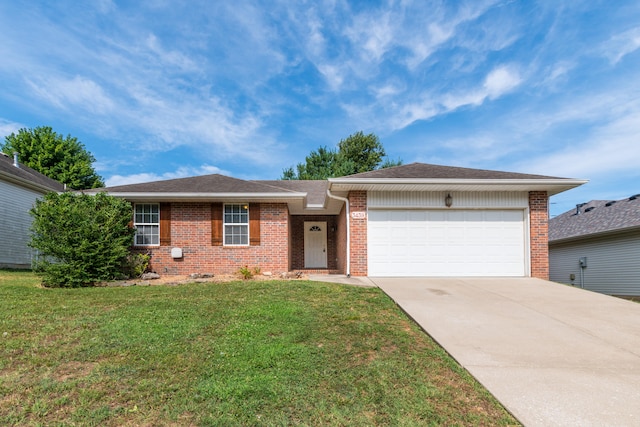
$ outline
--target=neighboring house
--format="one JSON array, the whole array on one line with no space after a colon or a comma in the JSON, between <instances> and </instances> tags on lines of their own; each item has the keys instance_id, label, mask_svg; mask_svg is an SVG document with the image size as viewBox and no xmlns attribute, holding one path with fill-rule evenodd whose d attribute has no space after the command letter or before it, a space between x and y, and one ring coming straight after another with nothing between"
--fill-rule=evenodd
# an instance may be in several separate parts
<instances>
[{"instance_id":1,"label":"neighboring house","mask_svg":"<svg viewBox=\"0 0 640 427\"><path fill-rule=\"evenodd\" d=\"M581 180L413 163L324 181L249 181L218 175L211 175L106 188L107 193L133 202L133 221L137 231L133 247L152 254L151 267L160 274L188 274L194 272L232 273L245 266L275 273L294 271L338 273L362 276L519 276L548 277L548 254L547 237L548 197L583 184Z\"/></svg>"},{"instance_id":2,"label":"neighboring house","mask_svg":"<svg viewBox=\"0 0 640 427\"><path fill-rule=\"evenodd\" d=\"M640 296L640 194L622 200L614 201L595 200L577 206L576 210L571 210L550 220L549 246L550 258L550 279L557 282L564 283L611 295Z\"/></svg>"},{"instance_id":3,"label":"neighboring house","mask_svg":"<svg viewBox=\"0 0 640 427\"><path fill-rule=\"evenodd\" d=\"M41 174L30 168L19 163L16 155L12 158L0 152L0 224L2 224L2 231L0 235L0 268L31 268L36 252L28 246L30 239L30 230L32 219L29 212L34 205L36 200L49 192L60 192L64 190L64 185Z\"/></svg>"}]
</instances>

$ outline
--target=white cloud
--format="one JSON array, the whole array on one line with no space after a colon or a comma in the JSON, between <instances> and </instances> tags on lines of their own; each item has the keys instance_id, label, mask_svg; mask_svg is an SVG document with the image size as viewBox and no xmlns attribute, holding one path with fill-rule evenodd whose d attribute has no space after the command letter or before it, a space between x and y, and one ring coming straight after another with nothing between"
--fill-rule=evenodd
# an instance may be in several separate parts
<instances>
[{"instance_id":1,"label":"white cloud","mask_svg":"<svg viewBox=\"0 0 640 427\"><path fill-rule=\"evenodd\" d=\"M111 98L101 86L92 80L81 76L76 76L71 79L67 79L59 77L47 77L38 79L38 81L32 80L27 80L27 83L35 94L42 99L59 108L67 110L77 107L96 114L105 114L113 111L115 104Z\"/></svg>"},{"instance_id":2,"label":"white cloud","mask_svg":"<svg viewBox=\"0 0 640 427\"><path fill-rule=\"evenodd\" d=\"M114 175L107 179L105 183L107 187L141 183L189 177L214 174L230 175L226 171L215 166L207 165L203 165L199 167L181 167L175 171L163 173L164 174L143 173L128 175Z\"/></svg>"},{"instance_id":3,"label":"white cloud","mask_svg":"<svg viewBox=\"0 0 640 427\"><path fill-rule=\"evenodd\" d=\"M154 34L150 34L146 39L146 44L149 50L157 56L163 64L176 66L182 71L198 71L199 69L191 58L177 51L173 50L167 51L161 45L159 40Z\"/></svg>"},{"instance_id":4,"label":"white cloud","mask_svg":"<svg viewBox=\"0 0 640 427\"><path fill-rule=\"evenodd\" d=\"M16 133L22 128L27 128L24 125L6 120L0 118L0 144L4 144L4 138L12 134L12 133Z\"/></svg>"},{"instance_id":5,"label":"white cloud","mask_svg":"<svg viewBox=\"0 0 640 427\"><path fill-rule=\"evenodd\" d=\"M513 90L523 81L515 67L502 65L493 69L486 77L481 88L453 93L447 93L442 96L441 104L445 107L445 112L452 111L460 107L469 105L474 106L481 105L487 98L493 100Z\"/></svg>"},{"instance_id":6,"label":"white cloud","mask_svg":"<svg viewBox=\"0 0 640 427\"><path fill-rule=\"evenodd\" d=\"M640 48L640 27L636 27L611 37L603 46L602 51L614 64L620 61L624 57Z\"/></svg>"},{"instance_id":7,"label":"white cloud","mask_svg":"<svg viewBox=\"0 0 640 427\"><path fill-rule=\"evenodd\" d=\"M487 76L483 85L486 92L486 96L493 100L511 91L519 85L522 81L519 72L514 67L506 66L500 66L491 71Z\"/></svg>"}]
</instances>

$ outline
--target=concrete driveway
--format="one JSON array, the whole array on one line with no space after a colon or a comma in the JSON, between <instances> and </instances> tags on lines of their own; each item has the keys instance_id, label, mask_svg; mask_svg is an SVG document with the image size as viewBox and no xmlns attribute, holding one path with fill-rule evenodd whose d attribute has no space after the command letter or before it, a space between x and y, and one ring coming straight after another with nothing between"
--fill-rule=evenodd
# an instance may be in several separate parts
<instances>
[{"instance_id":1,"label":"concrete driveway","mask_svg":"<svg viewBox=\"0 0 640 427\"><path fill-rule=\"evenodd\" d=\"M640 304L538 279L522 278L370 278L495 396L513 414L526 426L640 426Z\"/></svg>"}]
</instances>

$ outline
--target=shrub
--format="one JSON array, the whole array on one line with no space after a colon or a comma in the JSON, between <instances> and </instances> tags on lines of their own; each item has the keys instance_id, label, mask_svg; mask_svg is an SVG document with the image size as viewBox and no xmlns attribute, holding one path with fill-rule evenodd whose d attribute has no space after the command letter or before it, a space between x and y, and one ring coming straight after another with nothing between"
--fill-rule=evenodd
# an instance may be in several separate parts
<instances>
[{"instance_id":1,"label":"shrub","mask_svg":"<svg viewBox=\"0 0 640 427\"><path fill-rule=\"evenodd\" d=\"M123 272L127 277L132 278L138 278L144 274L148 269L151 257L151 254L138 254L132 253L127 256L123 270Z\"/></svg>"},{"instance_id":2,"label":"shrub","mask_svg":"<svg viewBox=\"0 0 640 427\"><path fill-rule=\"evenodd\" d=\"M247 267L249 266L244 266L239 269L239 271L240 275L246 280L251 279L253 276L253 272Z\"/></svg>"},{"instance_id":3,"label":"shrub","mask_svg":"<svg viewBox=\"0 0 640 427\"><path fill-rule=\"evenodd\" d=\"M43 273L43 285L51 287L72 287L89 286L99 281L123 278L126 269L129 252L135 230L129 226L131 219L131 204L103 193L93 195L70 193L57 194L49 193L42 200L38 200L31 213L34 219L32 226L31 246L39 251L43 260L37 263L36 268Z\"/></svg>"}]
</instances>

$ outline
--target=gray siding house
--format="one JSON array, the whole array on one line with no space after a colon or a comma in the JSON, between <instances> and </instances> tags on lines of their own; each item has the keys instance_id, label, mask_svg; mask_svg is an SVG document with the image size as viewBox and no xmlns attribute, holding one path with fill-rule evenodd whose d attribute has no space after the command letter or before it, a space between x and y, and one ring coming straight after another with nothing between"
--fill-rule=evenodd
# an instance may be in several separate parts
<instances>
[{"instance_id":1,"label":"gray siding house","mask_svg":"<svg viewBox=\"0 0 640 427\"><path fill-rule=\"evenodd\" d=\"M640 296L640 194L622 200L612 201L595 200L578 206L575 210L570 211L549 220L549 254L550 280L568 284L611 295Z\"/></svg>"},{"instance_id":2,"label":"gray siding house","mask_svg":"<svg viewBox=\"0 0 640 427\"><path fill-rule=\"evenodd\" d=\"M45 194L53 191L60 192L64 190L63 184L47 177L19 163L16 157L12 158L0 152L0 223L2 227L0 234L0 268L30 268L35 255L33 249L28 246L30 238L30 228L32 221L29 211L34 205L36 200Z\"/></svg>"}]
</instances>

